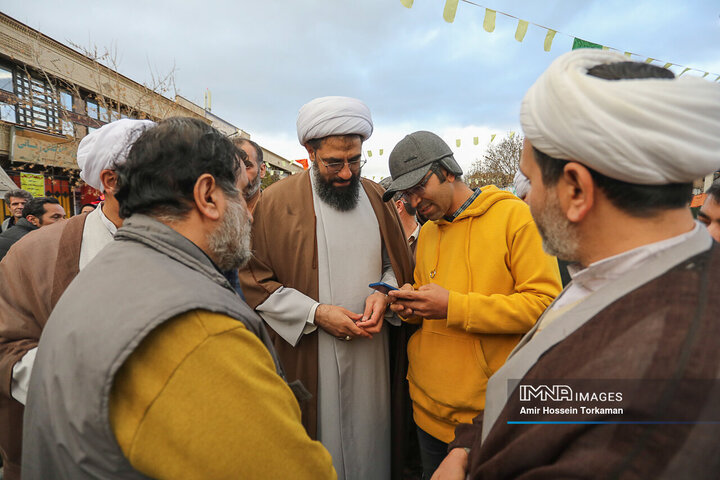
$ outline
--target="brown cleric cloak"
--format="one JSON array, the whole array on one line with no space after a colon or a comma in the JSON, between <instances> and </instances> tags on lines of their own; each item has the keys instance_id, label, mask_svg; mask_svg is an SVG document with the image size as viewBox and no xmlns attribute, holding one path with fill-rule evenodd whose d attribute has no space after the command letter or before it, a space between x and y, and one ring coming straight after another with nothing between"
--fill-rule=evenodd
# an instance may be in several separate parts
<instances>
[{"instance_id":1,"label":"brown cleric cloak","mask_svg":"<svg viewBox=\"0 0 720 480\"><path fill-rule=\"evenodd\" d=\"M564 418L543 413L525 419L534 421L581 420L597 424L508 424L518 420L521 407L536 404L523 402L514 389L485 440L481 442L482 418L456 428L456 437L450 447L471 447L468 464L468 479L509 479L605 478L624 479L716 479L720 470L720 354L720 244L713 243L711 248L680 262L669 270L612 302L564 339L546 351L522 378L522 384L597 385L593 392L618 391L624 394L621 401L599 402L593 405L623 408L622 416L596 412ZM639 275L649 275L646 263L639 270ZM535 338L520 349L532 347ZM629 424L612 424L619 418ZM568 407L567 401L554 406Z\"/></svg>"},{"instance_id":2,"label":"brown cleric cloak","mask_svg":"<svg viewBox=\"0 0 720 480\"><path fill-rule=\"evenodd\" d=\"M284 179L265 190L253 213L252 244L254 255L247 267L241 270L239 276L243 292L249 305L254 308L261 304L277 289L282 286L295 289L318 301L318 262L316 228L310 170ZM302 336L295 348L268 328L273 337L276 351L284 367L288 382L300 379L313 396L302 408L304 425L311 438L317 439L318 340L317 331ZM397 212L391 205L382 201L382 186L363 178L361 182L378 220L381 236L399 284L412 283L413 272L411 267L409 251ZM400 439L405 437L402 411L406 408L404 391L408 389L405 377L407 358L404 350L406 330L405 326L391 329L390 341L392 410L393 478L402 468L403 446ZM348 252L348 254L363 254L360 252Z\"/></svg>"},{"instance_id":3,"label":"brown cleric cloak","mask_svg":"<svg viewBox=\"0 0 720 480\"><path fill-rule=\"evenodd\" d=\"M20 473L23 415L24 407L11 396L12 369L16 362L30 350L36 347L45 324L59 298L78 273L78 268L84 223L87 215L83 214L31 232L13 245L0 264L0 426L0 452L3 458L5 480L20 479Z\"/></svg>"}]
</instances>

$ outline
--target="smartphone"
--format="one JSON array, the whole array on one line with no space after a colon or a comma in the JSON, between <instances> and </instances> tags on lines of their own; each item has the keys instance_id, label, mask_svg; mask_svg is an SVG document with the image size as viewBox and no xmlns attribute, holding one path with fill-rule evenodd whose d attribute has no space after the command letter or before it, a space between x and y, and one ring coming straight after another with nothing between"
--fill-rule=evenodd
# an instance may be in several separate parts
<instances>
[{"instance_id":1,"label":"smartphone","mask_svg":"<svg viewBox=\"0 0 720 480\"><path fill-rule=\"evenodd\" d=\"M369 287L375 290L387 295L390 290L398 290L398 288L392 286L386 283L382 282L379 282L375 283L369 284Z\"/></svg>"}]
</instances>

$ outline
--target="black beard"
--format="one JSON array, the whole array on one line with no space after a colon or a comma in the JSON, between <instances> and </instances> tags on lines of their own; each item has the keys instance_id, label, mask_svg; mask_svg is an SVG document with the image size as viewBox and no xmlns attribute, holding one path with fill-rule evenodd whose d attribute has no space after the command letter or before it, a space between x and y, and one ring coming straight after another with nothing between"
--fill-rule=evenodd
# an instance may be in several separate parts
<instances>
[{"instance_id":1,"label":"black beard","mask_svg":"<svg viewBox=\"0 0 720 480\"><path fill-rule=\"evenodd\" d=\"M346 187L335 187L331 181L326 181L320 174L319 170L315 167L312 168L315 181L316 191L321 200L332 207L340 211L349 211L353 209L357 206L359 198L360 178L360 174L354 175L350 178L350 184Z\"/></svg>"}]
</instances>

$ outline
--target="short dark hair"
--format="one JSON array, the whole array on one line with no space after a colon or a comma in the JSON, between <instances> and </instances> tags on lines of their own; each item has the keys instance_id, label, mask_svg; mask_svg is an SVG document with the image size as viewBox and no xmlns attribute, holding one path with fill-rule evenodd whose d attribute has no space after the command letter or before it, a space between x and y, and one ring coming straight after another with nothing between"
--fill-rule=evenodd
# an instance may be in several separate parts
<instances>
[{"instance_id":1,"label":"short dark hair","mask_svg":"<svg viewBox=\"0 0 720 480\"><path fill-rule=\"evenodd\" d=\"M32 215L39 219L41 218L43 214L47 213L45 206L47 204L59 204L59 202L56 198L52 197L39 197L35 198L31 198L25 205L22 212L22 217L26 218L30 215Z\"/></svg>"},{"instance_id":2,"label":"short dark hair","mask_svg":"<svg viewBox=\"0 0 720 480\"><path fill-rule=\"evenodd\" d=\"M33 198L31 193L23 189L15 189L7 192L4 197L4 201L9 204L10 202L10 198L12 197L25 199L27 202Z\"/></svg>"},{"instance_id":3,"label":"short dark hair","mask_svg":"<svg viewBox=\"0 0 720 480\"><path fill-rule=\"evenodd\" d=\"M247 138L240 137L233 139L233 143L239 148L245 143L249 144L255 149L257 158L257 162L258 169L264 162L263 155L263 151L259 144Z\"/></svg>"},{"instance_id":4,"label":"short dark hair","mask_svg":"<svg viewBox=\"0 0 720 480\"><path fill-rule=\"evenodd\" d=\"M119 214L124 219L136 213L176 220L184 218L192 208L194 186L198 178L205 173L211 174L224 193L234 196L240 194L235 185L241 164L237 149L230 140L217 130L201 120L185 117L173 117L162 121L157 125L143 132L133 145L125 163L117 167L118 187L115 196L119 204Z\"/></svg>"},{"instance_id":5,"label":"short dark hair","mask_svg":"<svg viewBox=\"0 0 720 480\"><path fill-rule=\"evenodd\" d=\"M614 206L628 214L635 216L641 216L652 215L661 210L686 207L690 199L692 192L692 183L680 183L661 185L645 185L630 183L608 177L586 166L590 172L596 184ZM588 70L588 75L612 81L618 80L651 78L668 79L676 78L672 72L662 67L640 62L625 61L615 63L596 65ZM560 178L568 161L554 158L533 147L534 156L541 172L543 183L548 186L554 186Z\"/></svg>"},{"instance_id":6,"label":"short dark hair","mask_svg":"<svg viewBox=\"0 0 720 480\"><path fill-rule=\"evenodd\" d=\"M717 178L711 185L706 192L707 194L713 198L716 203L720 203L720 178Z\"/></svg>"}]
</instances>

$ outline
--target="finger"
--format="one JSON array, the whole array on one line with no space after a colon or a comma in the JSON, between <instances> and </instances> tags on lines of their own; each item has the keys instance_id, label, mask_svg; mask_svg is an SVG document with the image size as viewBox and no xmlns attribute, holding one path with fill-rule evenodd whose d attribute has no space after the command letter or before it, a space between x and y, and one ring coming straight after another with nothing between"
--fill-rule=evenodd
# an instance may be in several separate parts
<instances>
[{"instance_id":1,"label":"finger","mask_svg":"<svg viewBox=\"0 0 720 480\"><path fill-rule=\"evenodd\" d=\"M372 338L372 335L364 329L359 327L354 323L348 324L348 328L350 332L350 336L353 337L357 337Z\"/></svg>"},{"instance_id":2,"label":"finger","mask_svg":"<svg viewBox=\"0 0 720 480\"><path fill-rule=\"evenodd\" d=\"M388 293L388 295L395 299L413 299L417 297L417 291L411 290L393 290Z\"/></svg>"},{"instance_id":3,"label":"finger","mask_svg":"<svg viewBox=\"0 0 720 480\"><path fill-rule=\"evenodd\" d=\"M360 314L352 312L342 307L339 307L342 313L352 320L354 322L356 322L360 320L363 316L363 314Z\"/></svg>"},{"instance_id":4,"label":"finger","mask_svg":"<svg viewBox=\"0 0 720 480\"><path fill-rule=\"evenodd\" d=\"M375 299L371 296L368 296L365 303L365 307L361 320L357 323L365 322L369 319L373 311Z\"/></svg>"},{"instance_id":5,"label":"finger","mask_svg":"<svg viewBox=\"0 0 720 480\"><path fill-rule=\"evenodd\" d=\"M382 316L380 316L379 320L376 322L374 326L364 328L370 333L373 334L379 333L381 331L383 324L383 320L384 320Z\"/></svg>"}]
</instances>

